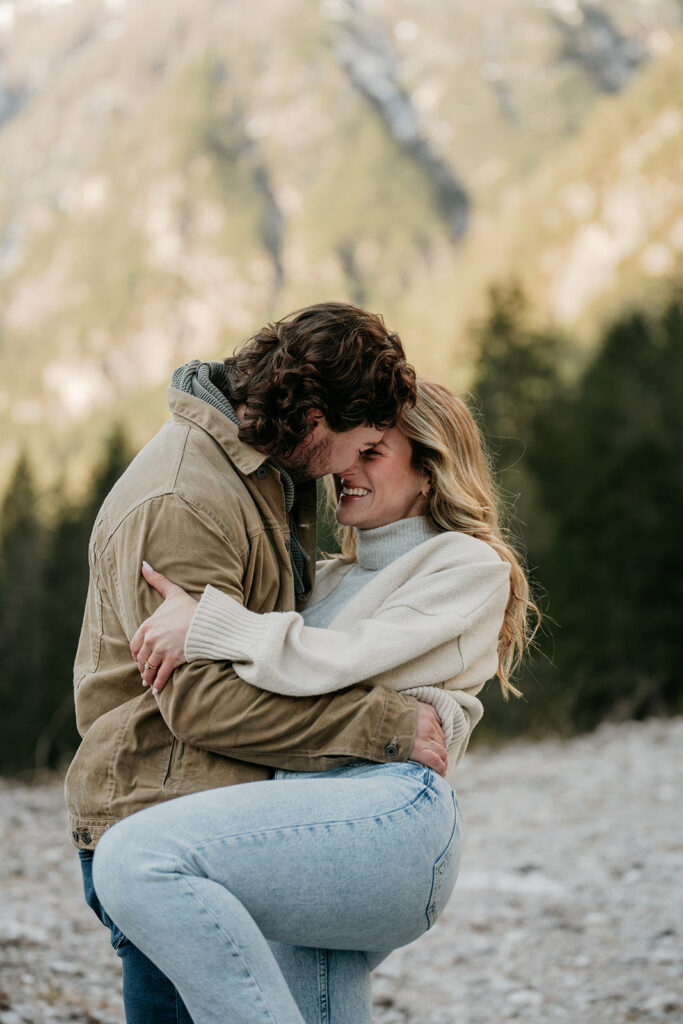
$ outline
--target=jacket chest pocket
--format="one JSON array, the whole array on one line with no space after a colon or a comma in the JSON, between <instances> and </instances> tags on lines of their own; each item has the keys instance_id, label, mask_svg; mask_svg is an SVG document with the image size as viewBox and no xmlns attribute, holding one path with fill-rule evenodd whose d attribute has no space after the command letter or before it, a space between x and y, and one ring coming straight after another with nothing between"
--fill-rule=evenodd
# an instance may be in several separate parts
<instances>
[{"instance_id":1,"label":"jacket chest pocket","mask_svg":"<svg viewBox=\"0 0 683 1024\"><path fill-rule=\"evenodd\" d=\"M185 748L185 743L179 740L174 736L170 747L168 763L162 785L162 789L167 790L176 788L182 776Z\"/></svg>"}]
</instances>

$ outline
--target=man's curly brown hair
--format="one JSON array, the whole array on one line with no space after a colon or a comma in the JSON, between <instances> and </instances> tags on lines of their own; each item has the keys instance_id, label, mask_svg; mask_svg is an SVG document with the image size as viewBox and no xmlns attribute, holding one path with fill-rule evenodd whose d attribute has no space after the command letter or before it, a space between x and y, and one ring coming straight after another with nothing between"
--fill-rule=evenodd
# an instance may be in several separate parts
<instances>
[{"instance_id":1,"label":"man's curly brown hair","mask_svg":"<svg viewBox=\"0 0 683 1024\"><path fill-rule=\"evenodd\" d=\"M230 376L230 399L234 405L243 402L248 406L247 420L239 432L240 439L260 450L276 456L287 458L311 431L306 415L309 409L320 409L333 432L343 432L364 424L383 430L393 425L400 409L415 402L415 375L412 366L407 363L401 339L395 332L388 331L381 316L342 302L325 302L301 309L274 323L268 323L224 361Z\"/></svg>"}]
</instances>

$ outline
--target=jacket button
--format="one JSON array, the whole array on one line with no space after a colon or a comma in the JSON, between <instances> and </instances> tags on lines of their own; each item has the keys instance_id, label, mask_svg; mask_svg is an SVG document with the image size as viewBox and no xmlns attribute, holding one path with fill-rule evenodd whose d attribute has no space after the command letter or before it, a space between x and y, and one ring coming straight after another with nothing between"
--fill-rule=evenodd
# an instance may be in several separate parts
<instances>
[{"instance_id":1,"label":"jacket button","mask_svg":"<svg viewBox=\"0 0 683 1024\"><path fill-rule=\"evenodd\" d=\"M73 830L72 833L72 837L74 841L74 842L78 843L79 839L79 833L77 830Z\"/></svg>"},{"instance_id":2,"label":"jacket button","mask_svg":"<svg viewBox=\"0 0 683 1024\"><path fill-rule=\"evenodd\" d=\"M266 477L268 472L267 468L263 464L257 468L256 473L257 478L262 479Z\"/></svg>"},{"instance_id":3,"label":"jacket button","mask_svg":"<svg viewBox=\"0 0 683 1024\"><path fill-rule=\"evenodd\" d=\"M386 757L391 760L395 759L398 755L399 751L397 745L393 743L389 743L385 748L384 752Z\"/></svg>"},{"instance_id":4,"label":"jacket button","mask_svg":"<svg viewBox=\"0 0 683 1024\"><path fill-rule=\"evenodd\" d=\"M92 840L91 834L86 830L84 830L81 835L82 842L86 844L90 844Z\"/></svg>"}]
</instances>

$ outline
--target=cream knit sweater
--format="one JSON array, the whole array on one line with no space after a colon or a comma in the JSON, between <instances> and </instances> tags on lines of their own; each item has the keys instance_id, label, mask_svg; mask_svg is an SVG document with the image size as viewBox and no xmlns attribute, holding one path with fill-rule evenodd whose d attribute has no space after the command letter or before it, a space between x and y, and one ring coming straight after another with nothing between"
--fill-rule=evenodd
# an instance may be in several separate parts
<instances>
[{"instance_id":1,"label":"cream knit sweater","mask_svg":"<svg viewBox=\"0 0 683 1024\"><path fill-rule=\"evenodd\" d=\"M452 777L484 708L476 695L497 670L497 643L509 592L509 567L490 546L464 533L439 533L409 549L377 572L347 601L325 629L306 626L301 615L295 612L254 613L210 585L204 590L185 642L186 659L230 660L241 679L264 690L295 696L333 692L361 682L384 686L433 704L442 720L449 756L448 778ZM309 610L329 595L356 563L335 559L319 563Z\"/></svg>"}]
</instances>

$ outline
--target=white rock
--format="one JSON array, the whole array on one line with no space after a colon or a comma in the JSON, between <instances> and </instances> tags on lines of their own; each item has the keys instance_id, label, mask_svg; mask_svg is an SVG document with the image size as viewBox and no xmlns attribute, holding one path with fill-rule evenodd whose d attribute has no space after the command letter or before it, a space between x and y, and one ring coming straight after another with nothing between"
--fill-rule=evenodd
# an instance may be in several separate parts
<instances>
[{"instance_id":1,"label":"white rock","mask_svg":"<svg viewBox=\"0 0 683 1024\"><path fill-rule=\"evenodd\" d=\"M681 997L675 993L671 992L666 992L662 993L658 992L650 996L643 1004L643 1008L651 1012L658 1012L671 1013L681 1008Z\"/></svg>"},{"instance_id":2,"label":"white rock","mask_svg":"<svg viewBox=\"0 0 683 1024\"><path fill-rule=\"evenodd\" d=\"M507 997L508 1002L516 1006L525 1007L533 1007L540 1006L543 1002L543 995L538 991L530 989L518 989L508 994Z\"/></svg>"}]
</instances>

